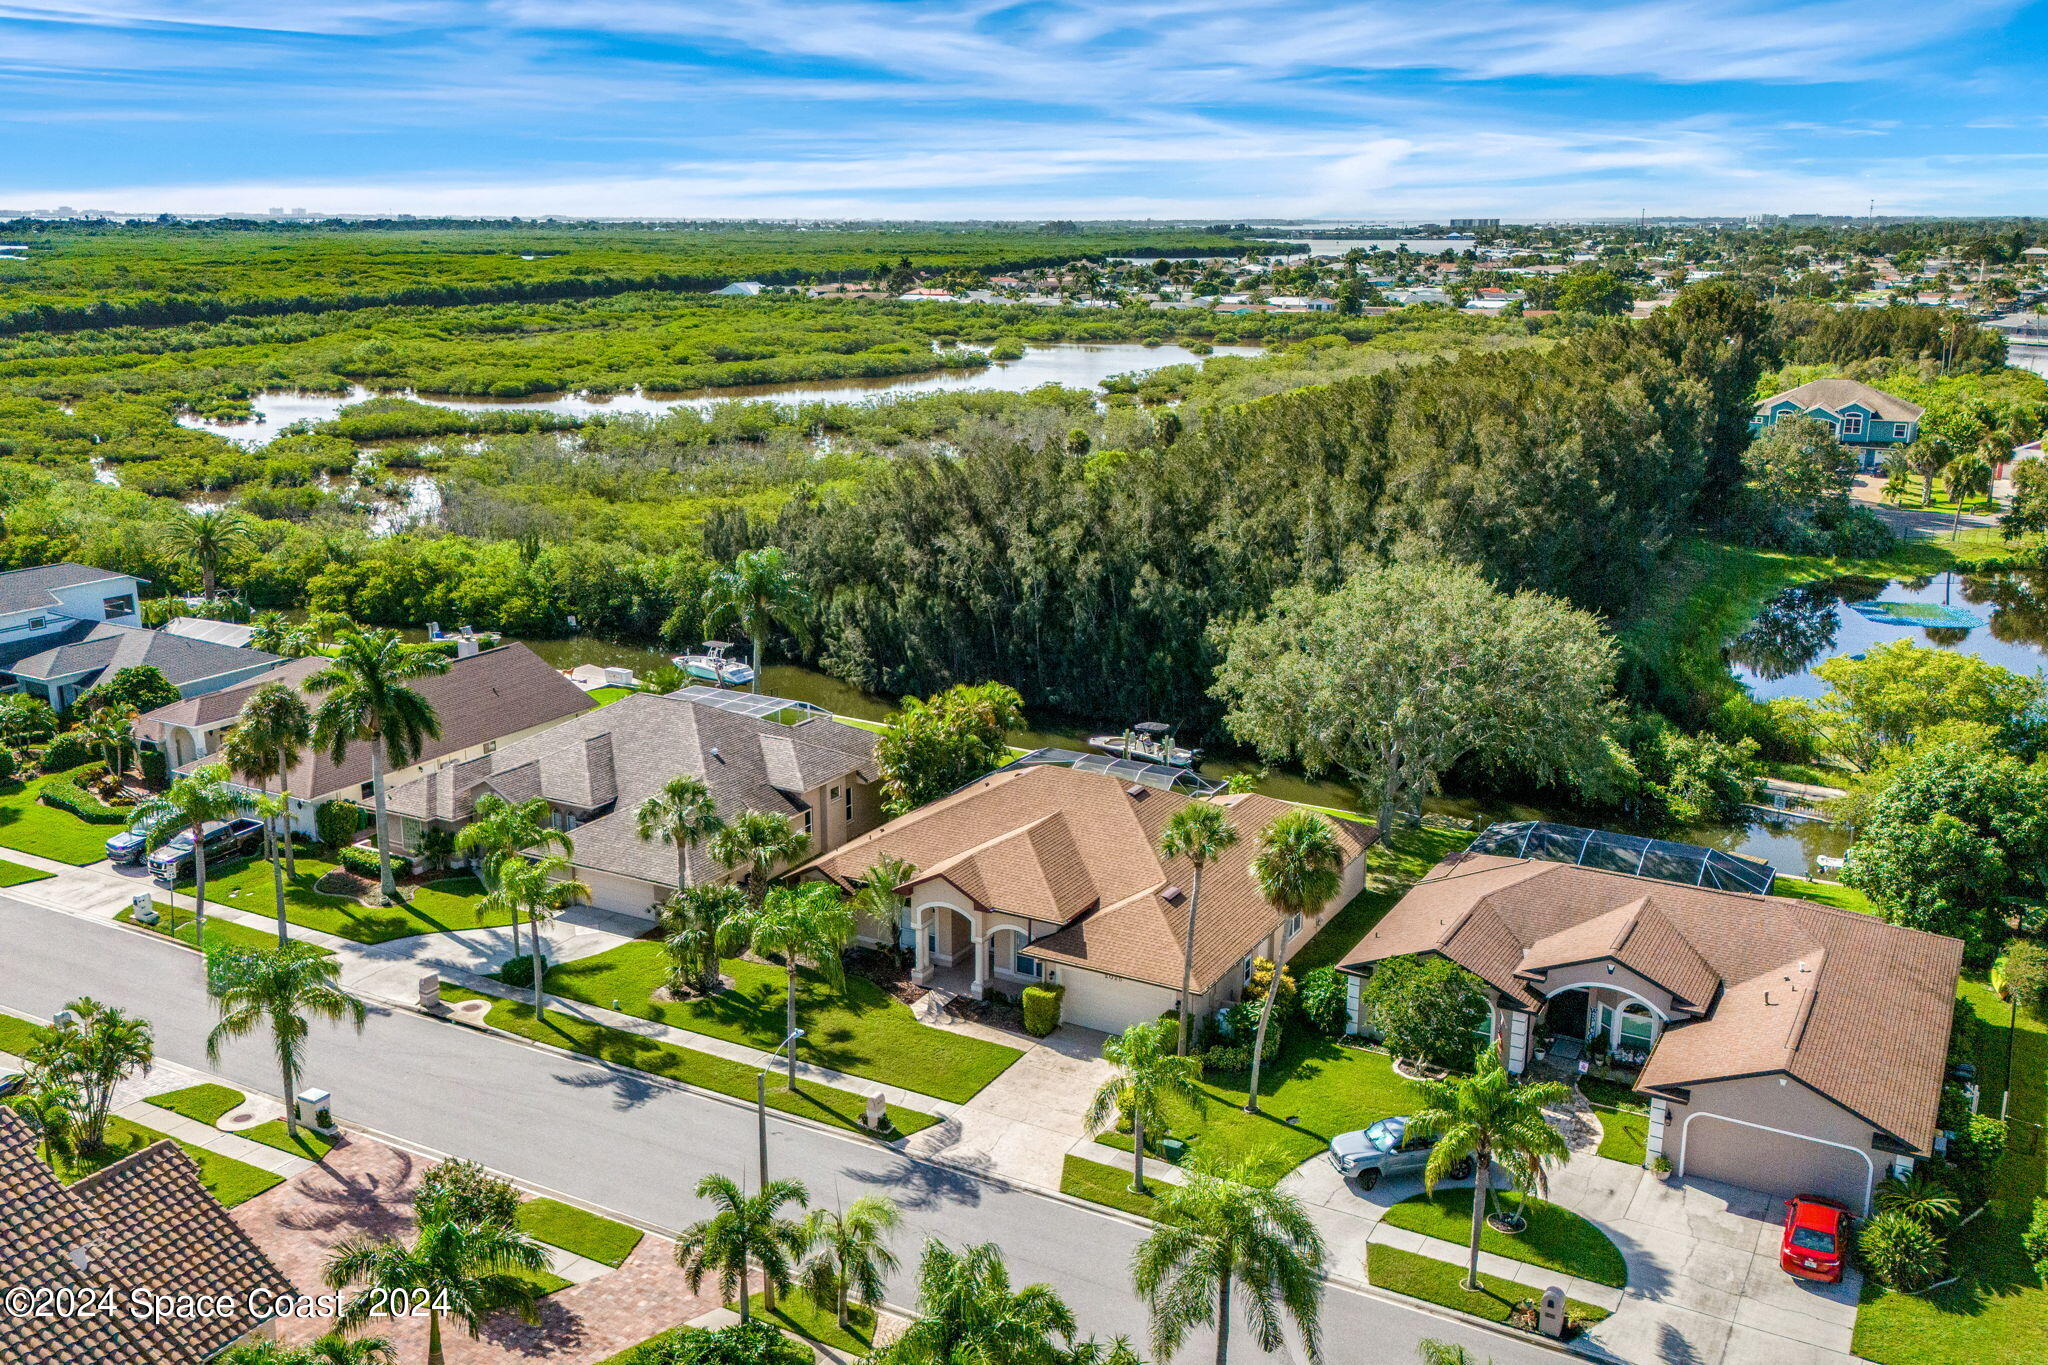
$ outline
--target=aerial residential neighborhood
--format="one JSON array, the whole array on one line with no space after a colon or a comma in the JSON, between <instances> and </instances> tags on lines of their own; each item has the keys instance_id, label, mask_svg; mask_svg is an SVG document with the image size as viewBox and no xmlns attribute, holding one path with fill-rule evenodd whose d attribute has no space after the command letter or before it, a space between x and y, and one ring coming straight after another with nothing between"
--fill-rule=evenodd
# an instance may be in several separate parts
<instances>
[{"instance_id":1,"label":"aerial residential neighborhood","mask_svg":"<svg viewBox=\"0 0 2048 1365\"><path fill-rule=\"evenodd\" d=\"M2048 1359L2048 244L2038 113L2048 5L1859 3L1097 4L201 5L0 5L0 744L0 1365L1670 1365L2031 1365Z\"/></svg>"}]
</instances>

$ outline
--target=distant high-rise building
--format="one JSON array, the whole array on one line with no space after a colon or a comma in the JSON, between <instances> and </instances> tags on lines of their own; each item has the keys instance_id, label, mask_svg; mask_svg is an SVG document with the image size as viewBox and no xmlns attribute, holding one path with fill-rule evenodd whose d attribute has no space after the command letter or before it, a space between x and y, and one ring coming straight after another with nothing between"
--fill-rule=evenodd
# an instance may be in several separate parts
<instances>
[{"instance_id":1,"label":"distant high-rise building","mask_svg":"<svg viewBox=\"0 0 2048 1365\"><path fill-rule=\"evenodd\" d=\"M1450 229L1457 230L1497 229L1500 225L1500 220L1496 218L1452 218L1449 222Z\"/></svg>"}]
</instances>

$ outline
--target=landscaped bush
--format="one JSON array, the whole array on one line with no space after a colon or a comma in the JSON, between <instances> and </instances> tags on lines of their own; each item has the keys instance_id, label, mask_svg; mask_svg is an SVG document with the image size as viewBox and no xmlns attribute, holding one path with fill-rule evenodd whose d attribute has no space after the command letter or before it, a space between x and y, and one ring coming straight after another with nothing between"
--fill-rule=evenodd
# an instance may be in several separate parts
<instances>
[{"instance_id":1,"label":"landscaped bush","mask_svg":"<svg viewBox=\"0 0 2048 1365\"><path fill-rule=\"evenodd\" d=\"M534 960L531 954L523 954L510 959L494 973L497 979L508 985L524 988L532 986L534 978Z\"/></svg>"},{"instance_id":2,"label":"landscaped bush","mask_svg":"<svg viewBox=\"0 0 2048 1365\"><path fill-rule=\"evenodd\" d=\"M619 1359L627 1365L809 1365L814 1356L810 1348L789 1337L772 1324L759 1318L713 1330L679 1329L633 1349Z\"/></svg>"},{"instance_id":3,"label":"landscaped bush","mask_svg":"<svg viewBox=\"0 0 2048 1365\"><path fill-rule=\"evenodd\" d=\"M358 876L372 880L381 880L381 872L377 856L373 849L351 846L346 846L337 850L335 861L344 869ZM403 855L389 854L389 860L395 877L409 875L412 869L411 861Z\"/></svg>"},{"instance_id":4,"label":"landscaped bush","mask_svg":"<svg viewBox=\"0 0 2048 1365\"><path fill-rule=\"evenodd\" d=\"M94 745L76 730L57 735L45 749L41 761L43 771L51 773L65 772L91 762L95 756Z\"/></svg>"},{"instance_id":5,"label":"landscaped bush","mask_svg":"<svg viewBox=\"0 0 2048 1365\"><path fill-rule=\"evenodd\" d=\"M1900 1212L1880 1213L1862 1226L1857 1243L1865 1267L1887 1288L1910 1291L1921 1289L1946 1276L1948 1251L1939 1235L1920 1221Z\"/></svg>"},{"instance_id":6,"label":"landscaped bush","mask_svg":"<svg viewBox=\"0 0 2048 1365\"><path fill-rule=\"evenodd\" d=\"M423 1215L431 1212L449 1221L507 1227L514 1226L521 1200L518 1190L477 1163L463 1159L449 1159L436 1164L424 1174L414 1198L414 1208Z\"/></svg>"},{"instance_id":7,"label":"landscaped bush","mask_svg":"<svg viewBox=\"0 0 2048 1365\"><path fill-rule=\"evenodd\" d=\"M2012 942L1999 962L1996 974L2000 979L2002 997L2017 1000L2020 1009L2036 1019L2048 1017L2048 946L2035 939L2018 939Z\"/></svg>"},{"instance_id":8,"label":"landscaped bush","mask_svg":"<svg viewBox=\"0 0 2048 1365\"><path fill-rule=\"evenodd\" d=\"M1348 1030L1348 989L1344 976L1335 967L1323 966L1308 972L1301 980L1297 1001L1300 1014L1311 1027L1324 1036L1340 1036Z\"/></svg>"},{"instance_id":9,"label":"landscaped bush","mask_svg":"<svg viewBox=\"0 0 2048 1365\"><path fill-rule=\"evenodd\" d=\"M158 788L166 786L170 779L170 767L167 754L159 748L145 748L138 751L137 758L143 779L148 785Z\"/></svg>"},{"instance_id":10,"label":"landscaped bush","mask_svg":"<svg viewBox=\"0 0 2048 1365\"><path fill-rule=\"evenodd\" d=\"M341 847L351 844L362 828L364 819L362 809L355 802L344 799L336 799L321 804L316 810L315 820L316 832L321 842L330 846Z\"/></svg>"},{"instance_id":11,"label":"landscaped bush","mask_svg":"<svg viewBox=\"0 0 2048 1365\"><path fill-rule=\"evenodd\" d=\"M12 781L17 775L20 767L19 756L11 749L0 747L0 782Z\"/></svg>"},{"instance_id":12,"label":"landscaped bush","mask_svg":"<svg viewBox=\"0 0 2048 1365\"><path fill-rule=\"evenodd\" d=\"M1023 1028L1034 1037L1045 1037L1057 1029L1061 1022L1064 987L1056 985L1032 985L1022 992Z\"/></svg>"},{"instance_id":13,"label":"landscaped bush","mask_svg":"<svg viewBox=\"0 0 2048 1365\"><path fill-rule=\"evenodd\" d=\"M1978 1205L1987 1201L2006 1152L2008 1135L2006 1122L1988 1114L1975 1114L1950 1138L1946 1154L1950 1166L1951 1184L1967 1205Z\"/></svg>"},{"instance_id":14,"label":"landscaped bush","mask_svg":"<svg viewBox=\"0 0 2048 1365\"><path fill-rule=\"evenodd\" d=\"M126 825L133 814L128 808L110 806L78 784L78 779L92 773L92 767L46 778L40 786L38 799L44 804L67 811L88 823L107 825Z\"/></svg>"},{"instance_id":15,"label":"landscaped bush","mask_svg":"<svg viewBox=\"0 0 2048 1365\"><path fill-rule=\"evenodd\" d=\"M2031 1262L2038 1268L2048 1268L2048 1198L2036 1197L2033 1202L2032 1217L2028 1227L2022 1235L2023 1247Z\"/></svg>"}]
</instances>

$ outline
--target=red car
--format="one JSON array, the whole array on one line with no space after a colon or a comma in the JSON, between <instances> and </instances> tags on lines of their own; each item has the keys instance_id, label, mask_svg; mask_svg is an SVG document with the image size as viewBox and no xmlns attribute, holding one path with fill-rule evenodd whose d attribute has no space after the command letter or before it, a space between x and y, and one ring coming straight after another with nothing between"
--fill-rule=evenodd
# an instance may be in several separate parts
<instances>
[{"instance_id":1,"label":"red car","mask_svg":"<svg viewBox=\"0 0 2048 1365\"><path fill-rule=\"evenodd\" d=\"M1851 1212L1841 1203L1814 1195L1802 1195L1784 1202L1786 1212L1780 1257L1782 1269L1796 1277L1831 1284L1841 1282L1845 1263Z\"/></svg>"}]
</instances>

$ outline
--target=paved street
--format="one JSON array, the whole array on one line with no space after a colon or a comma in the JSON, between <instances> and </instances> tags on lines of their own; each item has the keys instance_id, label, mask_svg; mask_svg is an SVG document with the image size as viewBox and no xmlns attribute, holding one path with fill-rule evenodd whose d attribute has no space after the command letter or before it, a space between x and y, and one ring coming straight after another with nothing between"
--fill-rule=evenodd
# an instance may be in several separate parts
<instances>
[{"instance_id":1,"label":"paved street","mask_svg":"<svg viewBox=\"0 0 2048 1365\"><path fill-rule=\"evenodd\" d=\"M309 1082L333 1090L338 1116L430 1149L457 1154L657 1227L674 1229L697 1215L691 1188L707 1170L751 1179L755 1126L751 1111L410 1013L377 1010L362 1037L319 1029L310 1047ZM906 1213L905 1249L922 1237L1001 1243L1016 1281L1045 1280L1060 1288L1087 1333L1144 1338L1145 1317L1127 1290L1126 1261L1140 1234L1130 1224L1024 1190L1004 1187L851 1138L771 1120L772 1173L805 1179L815 1202L840 1203L879 1189L898 1199ZM162 1055L267 1093L278 1085L263 1040L235 1045L210 1067L202 1043L212 1018L196 956L135 933L0 896L0 1006L44 1017L80 993L130 1008L153 1019ZM1324 1310L1330 1360L1405 1362L1422 1336L1461 1342L1502 1365L1556 1358L1552 1353L1365 1294L1333 1287ZM1197 1340L1181 1354L1192 1362L1213 1348ZM1254 1359L1239 1332L1232 1359ZM892 1297L908 1298L907 1274Z\"/></svg>"}]
</instances>

